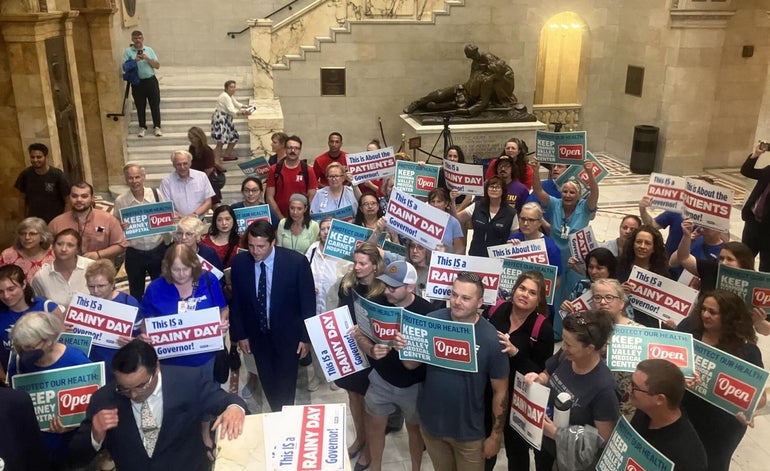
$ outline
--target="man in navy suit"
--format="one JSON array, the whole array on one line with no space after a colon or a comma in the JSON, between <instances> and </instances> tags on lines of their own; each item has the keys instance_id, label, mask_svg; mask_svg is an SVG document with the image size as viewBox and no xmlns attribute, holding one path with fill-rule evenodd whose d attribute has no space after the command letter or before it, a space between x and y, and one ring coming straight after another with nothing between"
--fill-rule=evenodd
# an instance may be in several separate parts
<instances>
[{"instance_id":1,"label":"man in navy suit","mask_svg":"<svg viewBox=\"0 0 770 471\"><path fill-rule=\"evenodd\" d=\"M759 254L760 261L759 271L770 272L770 240L767 236L770 226L770 165L760 169L755 168L758 158L767 150L768 144L761 141L743 164L740 171L743 176L758 181L746 200L741 212L744 225L742 236L742 242L748 246L755 255Z\"/></svg>"},{"instance_id":2,"label":"man in navy suit","mask_svg":"<svg viewBox=\"0 0 770 471\"><path fill-rule=\"evenodd\" d=\"M166 366L160 367L156 352L151 345L140 340L134 340L117 351L111 364L116 379L92 394L85 418L70 443L71 460L84 467L102 447L108 450L118 470L167 470L178 469L201 471L209 470L211 466L201 433L201 422L216 417L211 430L221 425L220 438L235 439L241 434L245 417L246 405L238 396L226 392L199 368Z\"/></svg>"},{"instance_id":3,"label":"man in navy suit","mask_svg":"<svg viewBox=\"0 0 770 471\"><path fill-rule=\"evenodd\" d=\"M240 349L246 353L253 353L264 393L272 411L280 411L283 405L294 405L298 370L298 360L308 355L310 346L304 320L315 315L315 295L314 282L309 263L303 255L291 250L275 246L275 231L268 221L259 220L249 226L244 236L249 251L234 256L231 267L232 297L230 308L230 320L231 338L237 341Z\"/></svg>"}]
</instances>

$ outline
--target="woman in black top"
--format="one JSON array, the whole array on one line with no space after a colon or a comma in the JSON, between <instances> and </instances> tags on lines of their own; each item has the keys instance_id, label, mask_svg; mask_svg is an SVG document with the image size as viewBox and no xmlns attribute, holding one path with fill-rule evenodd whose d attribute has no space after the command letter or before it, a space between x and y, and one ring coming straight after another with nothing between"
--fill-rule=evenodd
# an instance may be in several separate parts
<instances>
[{"instance_id":1,"label":"woman in black top","mask_svg":"<svg viewBox=\"0 0 770 471\"><path fill-rule=\"evenodd\" d=\"M489 256L486 248L507 243L509 235L517 229L515 209L508 205L506 188L501 179L497 177L492 177L484 183L484 196L481 200L474 203L458 214L455 209L455 203L452 201L452 209L456 214L459 221L463 224L470 220L474 231L468 255L485 257Z\"/></svg>"},{"instance_id":2,"label":"woman in black top","mask_svg":"<svg viewBox=\"0 0 770 471\"><path fill-rule=\"evenodd\" d=\"M669 274L665 244L659 231L650 225L642 225L628 238L622 256L618 257L618 269L617 278L623 285L627 293L631 294L631 287L626 283L634 266L650 271L664 278L668 278ZM661 327L658 319L634 309L634 320L647 327Z\"/></svg>"}]
</instances>

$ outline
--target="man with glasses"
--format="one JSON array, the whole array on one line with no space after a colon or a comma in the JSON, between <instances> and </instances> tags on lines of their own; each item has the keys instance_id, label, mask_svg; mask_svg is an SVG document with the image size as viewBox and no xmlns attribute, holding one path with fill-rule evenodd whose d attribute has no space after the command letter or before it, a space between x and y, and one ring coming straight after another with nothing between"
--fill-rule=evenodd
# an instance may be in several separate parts
<instances>
[{"instance_id":1,"label":"man with glasses","mask_svg":"<svg viewBox=\"0 0 770 471\"><path fill-rule=\"evenodd\" d=\"M160 366L156 352L151 345L140 340L134 340L117 351L110 365L116 379L93 394L84 419L70 444L71 459L77 464L85 465L103 448L108 450L118 469L168 470L179 469L204 471L211 468L200 431L201 423L211 417L216 417L211 429L221 426L219 438L235 439L241 434L245 418L246 406L240 398L223 390L198 368Z\"/></svg>"},{"instance_id":2,"label":"man with glasses","mask_svg":"<svg viewBox=\"0 0 770 471\"><path fill-rule=\"evenodd\" d=\"M160 190L163 200L172 201L174 205L175 217L180 218L187 216L193 216L201 219L212 206L212 198L216 194L205 172L191 169L192 156L188 151L180 150L172 152L171 161L175 171L163 178L160 185Z\"/></svg>"},{"instance_id":3,"label":"man with glasses","mask_svg":"<svg viewBox=\"0 0 770 471\"><path fill-rule=\"evenodd\" d=\"M286 147L287 155L283 160L271 166L267 180L267 188L265 194L265 200L281 219L288 217L289 199L292 194L297 193L307 196L309 205L315 196L318 184L313 168L308 166L306 162L299 160L302 148L302 141L297 135L289 137L286 141Z\"/></svg>"},{"instance_id":4,"label":"man with glasses","mask_svg":"<svg viewBox=\"0 0 770 471\"><path fill-rule=\"evenodd\" d=\"M680 408L681 401L684 394L685 384L683 373L673 363L660 359L651 359L640 362L632 376L629 389L631 403L637 410L631 421L631 425L647 442L673 462L677 471L705 471L707 467L707 456L701 441L689 420Z\"/></svg>"},{"instance_id":5,"label":"man with glasses","mask_svg":"<svg viewBox=\"0 0 770 471\"><path fill-rule=\"evenodd\" d=\"M516 173L516 167L512 158L507 156L501 156L497 161L496 169L497 175L503 182L507 190L506 194L507 196L508 205L516 208L517 215L519 212L529 196L529 190L520 180L521 177Z\"/></svg>"},{"instance_id":6,"label":"man with glasses","mask_svg":"<svg viewBox=\"0 0 770 471\"><path fill-rule=\"evenodd\" d=\"M128 280L130 293L137 301L141 301L145 288L145 278L148 274L151 281L160 276L162 260L165 252L164 236L160 233L127 240L125 267ZM144 187L145 179L145 169L136 163L129 163L124 166L123 171L124 177L129 190L115 198L113 215L120 220L120 210L129 207L160 202L159 191ZM123 230L129 227L129 223L122 223Z\"/></svg>"}]
</instances>

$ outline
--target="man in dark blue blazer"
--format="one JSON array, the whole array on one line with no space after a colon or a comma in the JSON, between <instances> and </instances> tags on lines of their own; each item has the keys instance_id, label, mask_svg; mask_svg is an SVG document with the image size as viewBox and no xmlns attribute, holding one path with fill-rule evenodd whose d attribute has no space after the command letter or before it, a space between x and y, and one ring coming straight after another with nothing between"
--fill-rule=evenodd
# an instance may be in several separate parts
<instances>
[{"instance_id":1,"label":"man in dark blue blazer","mask_svg":"<svg viewBox=\"0 0 770 471\"><path fill-rule=\"evenodd\" d=\"M313 277L308 260L303 255L291 250L275 246L275 231L268 221L260 220L251 224L244 235L249 253L240 253L233 258L231 269L232 299L230 306L230 320L231 338L238 342L239 348L246 353L253 353L263 390L272 411L280 411L283 405L294 405L298 370L298 360L309 354L310 342L303 320L315 315L315 291ZM265 275L264 284L261 277L264 271ZM260 285L264 286L264 295L260 289Z\"/></svg>"},{"instance_id":2,"label":"man in dark blue blazer","mask_svg":"<svg viewBox=\"0 0 770 471\"><path fill-rule=\"evenodd\" d=\"M16 390L0 385L0 424L4 424L0 429L0 464L0 468L10 471L17 470L37 470L44 471L50 469L47 452L44 445L42 433L39 428L31 398L28 393Z\"/></svg>"},{"instance_id":3,"label":"man in dark blue blazer","mask_svg":"<svg viewBox=\"0 0 770 471\"><path fill-rule=\"evenodd\" d=\"M742 242L748 246L755 255L760 254L759 271L770 272L770 239L767 235L770 230L770 165L760 169L755 168L758 159L766 150L767 144L761 141L743 164L740 171L743 176L758 181L743 206L741 214L744 222L744 227L742 235Z\"/></svg>"},{"instance_id":4,"label":"man in dark blue blazer","mask_svg":"<svg viewBox=\"0 0 770 471\"><path fill-rule=\"evenodd\" d=\"M85 418L70 443L71 461L84 467L102 447L108 450L118 470L167 471L177 469L200 471L209 470L211 466L201 432L201 422L216 417L211 430L221 425L220 438L235 439L241 434L247 405L238 396L226 392L199 368L166 366L160 367L155 349L149 344L140 340L134 340L117 351L111 364L115 379L92 395ZM144 421L145 408L149 410L154 427Z\"/></svg>"}]
</instances>

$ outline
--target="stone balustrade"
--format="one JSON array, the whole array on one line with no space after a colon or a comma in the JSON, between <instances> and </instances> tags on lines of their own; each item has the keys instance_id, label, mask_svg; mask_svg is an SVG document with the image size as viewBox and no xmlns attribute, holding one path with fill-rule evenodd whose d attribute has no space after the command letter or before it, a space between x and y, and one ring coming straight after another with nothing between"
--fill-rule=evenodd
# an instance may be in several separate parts
<instances>
[{"instance_id":1,"label":"stone balustrade","mask_svg":"<svg viewBox=\"0 0 770 471\"><path fill-rule=\"evenodd\" d=\"M538 120L548 125L548 130L553 130L554 126L550 123L558 122L563 123L562 131L569 131L582 130L580 116L582 109L582 104L535 104L533 107L533 113Z\"/></svg>"}]
</instances>

